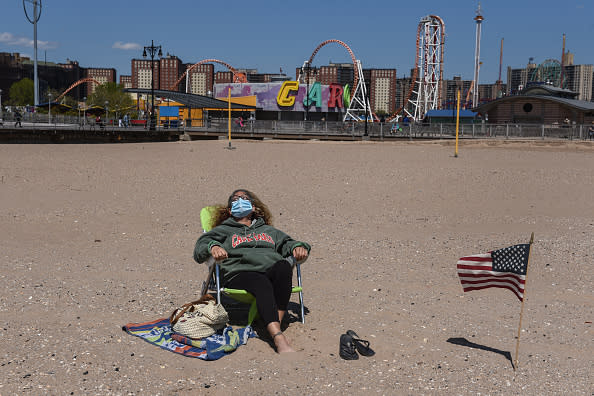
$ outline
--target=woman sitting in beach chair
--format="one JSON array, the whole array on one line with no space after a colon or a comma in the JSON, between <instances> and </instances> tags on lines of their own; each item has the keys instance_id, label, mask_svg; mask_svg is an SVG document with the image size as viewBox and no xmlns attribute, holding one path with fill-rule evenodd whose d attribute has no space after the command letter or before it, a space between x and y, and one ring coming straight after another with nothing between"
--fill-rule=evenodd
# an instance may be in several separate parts
<instances>
[{"instance_id":1,"label":"woman sitting in beach chair","mask_svg":"<svg viewBox=\"0 0 594 396\"><path fill-rule=\"evenodd\" d=\"M193 258L200 263L205 261L211 256L219 262L224 286L231 289L244 289L256 298L257 311L264 322L278 353L295 352L282 332L280 323L286 313L292 290L292 265L284 258L292 255L298 261L306 259L309 253L310 247L307 243L294 240L289 235L271 226L271 215L267 207L250 190L238 189L231 194L226 207L222 207L215 216L214 228L200 237L196 243Z\"/></svg>"}]
</instances>

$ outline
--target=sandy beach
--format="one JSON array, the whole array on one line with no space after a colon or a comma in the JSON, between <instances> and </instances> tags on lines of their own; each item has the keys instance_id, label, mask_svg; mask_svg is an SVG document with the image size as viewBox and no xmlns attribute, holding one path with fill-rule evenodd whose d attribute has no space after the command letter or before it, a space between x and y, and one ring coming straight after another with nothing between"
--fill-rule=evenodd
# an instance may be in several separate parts
<instances>
[{"instance_id":1,"label":"sandy beach","mask_svg":"<svg viewBox=\"0 0 594 396\"><path fill-rule=\"evenodd\" d=\"M235 150L226 150L226 140L159 143L71 145L0 145L0 238L2 242L0 314L0 395L302 395L335 394L434 395L493 395L594 394L594 302L592 266L594 258L594 143L588 142L534 141L530 142L484 141L463 142L455 159L453 142L400 142L234 141ZM192 260L194 244L201 233L199 210L206 205L225 202L230 192L239 187L254 191L271 209L275 226L312 245L311 257L303 266L306 323L292 321L285 332L299 353L278 356L265 339L254 338L226 357L208 362L167 352L121 330L124 324L166 317L178 306L197 298L207 269ZM463 293L456 271L457 258L529 241L532 231L535 235L527 281L518 369L513 369L521 303L509 290L493 289ZM377 355L348 362L338 356L339 336L350 328L369 341Z\"/></svg>"}]
</instances>

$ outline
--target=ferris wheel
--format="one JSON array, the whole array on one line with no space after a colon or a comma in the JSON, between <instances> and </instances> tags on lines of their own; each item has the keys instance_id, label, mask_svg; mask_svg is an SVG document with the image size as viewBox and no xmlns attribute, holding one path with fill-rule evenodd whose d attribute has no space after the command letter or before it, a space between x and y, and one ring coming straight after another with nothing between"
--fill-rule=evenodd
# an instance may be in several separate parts
<instances>
[{"instance_id":1,"label":"ferris wheel","mask_svg":"<svg viewBox=\"0 0 594 396\"><path fill-rule=\"evenodd\" d=\"M561 64L558 60L554 59L547 59L538 66L532 73L530 77L530 82L536 82L549 84L561 88L566 88L567 81L564 75L562 82L561 80Z\"/></svg>"}]
</instances>

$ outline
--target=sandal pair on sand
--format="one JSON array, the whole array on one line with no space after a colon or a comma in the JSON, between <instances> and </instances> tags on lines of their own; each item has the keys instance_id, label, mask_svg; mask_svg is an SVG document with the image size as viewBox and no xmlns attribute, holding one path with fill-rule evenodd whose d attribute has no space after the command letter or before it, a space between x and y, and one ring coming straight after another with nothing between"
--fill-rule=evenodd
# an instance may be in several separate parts
<instances>
[{"instance_id":1,"label":"sandal pair on sand","mask_svg":"<svg viewBox=\"0 0 594 396\"><path fill-rule=\"evenodd\" d=\"M376 353L368 346L370 345L369 341L358 338L360 337L353 331L349 329L346 333L341 335L340 339L339 354L342 359L349 360L357 360L359 356L357 352L363 356L369 357L374 355Z\"/></svg>"}]
</instances>

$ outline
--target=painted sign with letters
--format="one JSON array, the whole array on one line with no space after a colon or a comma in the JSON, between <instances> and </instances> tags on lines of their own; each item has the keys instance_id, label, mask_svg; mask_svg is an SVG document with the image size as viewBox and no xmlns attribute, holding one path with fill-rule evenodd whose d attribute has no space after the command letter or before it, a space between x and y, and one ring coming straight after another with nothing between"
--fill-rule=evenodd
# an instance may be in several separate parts
<instances>
[{"instance_id":1,"label":"painted sign with letters","mask_svg":"<svg viewBox=\"0 0 594 396\"><path fill-rule=\"evenodd\" d=\"M298 111L303 112L309 103L309 112L344 112L348 106L348 98L345 94L349 92L348 85L344 87L338 84L323 85L319 82L310 83L308 95L306 93L308 86L297 81L285 81L278 83L231 83L215 84L214 89L215 97L225 101L229 90L231 90L231 97L256 96L256 107L269 111Z\"/></svg>"}]
</instances>

